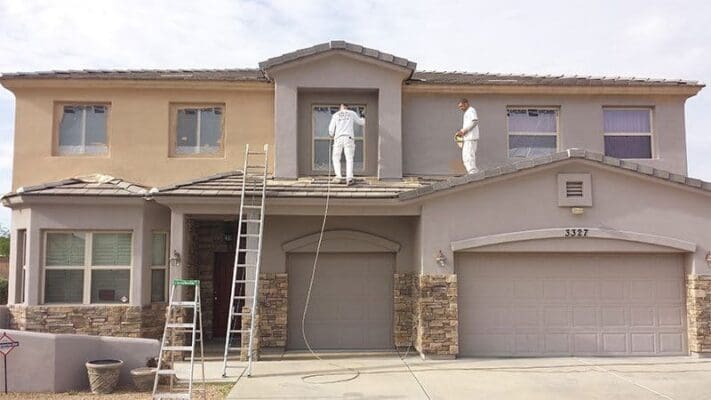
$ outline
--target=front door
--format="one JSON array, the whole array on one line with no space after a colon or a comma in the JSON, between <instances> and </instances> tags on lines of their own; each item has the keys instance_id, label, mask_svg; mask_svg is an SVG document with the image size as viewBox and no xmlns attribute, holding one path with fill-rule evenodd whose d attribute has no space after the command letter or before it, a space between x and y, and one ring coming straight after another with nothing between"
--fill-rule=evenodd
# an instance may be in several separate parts
<instances>
[{"instance_id":1,"label":"front door","mask_svg":"<svg viewBox=\"0 0 711 400\"><path fill-rule=\"evenodd\" d=\"M213 281L214 291L213 326L213 337L225 337L228 319L228 313L230 305L231 283L233 278L234 258L234 252L219 252L215 254L214 277ZM242 283L236 287L236 294L244 294L244 284ZM241 316L235 316L236 321L234 326L241 326ZM240 268L241 275L244 275L244 268ZM244 279L243 276L238 276L237 279Z\"/></svg>"}]
</instances>

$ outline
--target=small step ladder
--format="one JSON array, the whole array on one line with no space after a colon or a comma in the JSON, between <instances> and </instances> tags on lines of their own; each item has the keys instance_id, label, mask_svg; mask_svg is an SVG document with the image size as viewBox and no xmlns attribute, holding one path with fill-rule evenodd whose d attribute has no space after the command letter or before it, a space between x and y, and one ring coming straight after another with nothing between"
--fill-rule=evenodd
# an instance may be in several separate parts
<instances>
[{"instance_id":1,"label":"small step ladder","mask_svg":"<svg viewBox=\"0 0 711 400\"><path fill-rule=\"evenodd\" d=\"M268 145L264 145L263 151L256 152L250 151L250 146L246 145L244 162L242 187L240 197L238 232L236 242L233 276L223 361L223 377L227 377L227 367L240 368L240 366L228 366L228 356L230 352L241 352L246 337L248 341L246 375L250 377L253 358L255 323L258 310L258 296L264 217L266 184L268 164ZM249 328L243 329L241 325L241 318L246 315L251 317ZM253 290L250 294L246 293L247 284L253 284ZM249 312L245 312L246 305L250 303ZM244 238L245 246L241 249L241 243ZM240 263L240 255L244 255L244 259ZM247 191L250 195L246 196Z\"/></svg>"},{"instance_id":2,"label":"small step ladder","mask_svg":"<svg viewBox=\"0 0 711 400\"><path fill-rule=\"evenodd\" d=\"M168 307L166 314L166 321L162 339L152 396L152 400L173 399L192 399L195 357L195 348L196 342L200 341L200 361L202 368L202 398L206 397L205 378L205 363L204 358L202 317L200 295L200 280L175 279L172 283ZM175 366L175 354L185 354L189 352L190 362L190 373L187 388L177 382ZM194 288L194 301L180 301L175 298L178 287ZM192 322L185 322L183 319L185 315L184 310L192 310ZM187 333L191 335L191 345L183 345ZM159 386L162 377L168 377L168 385Z\"/></svg>"}]
</instances>

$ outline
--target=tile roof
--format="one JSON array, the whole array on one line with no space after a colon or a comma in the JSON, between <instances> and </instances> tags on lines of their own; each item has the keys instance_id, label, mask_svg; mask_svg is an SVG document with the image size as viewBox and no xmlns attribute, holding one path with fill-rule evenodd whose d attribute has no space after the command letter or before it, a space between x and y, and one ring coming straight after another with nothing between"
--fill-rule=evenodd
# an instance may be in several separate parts
<instances>
[{"instance_id":1,"label":"tile roof","mask_svg":"<svg viewBox=\"0 0 711 400\"><path fill-rule=\"evenodd\" d=\"M331 198L378 198L382 199L395 198L401 193L413 190L446 179L446 177L413 177L392 181L381 181L376 178L356 178L354 185L330 184ZM242 184L242 171L233 171L177 184L157 189L151 189L150 194L155 197L170 196L232 197L239 197ZM283 180L271 178L267 180L266 196L270 198L282 197L297 198L325 197L329 186L327 177L310 177L296 180ZM247 190L248 195L257 194L256 190Z\"/></svg>"},{"instance_id":2,"label":"tile roof","mask_svg":"<svg viewBox=\"0 0 711 400\"><path fill-rule=\"evenodd\" d=\"M411 200L435 193L444 191L466 185L475 182L485 181L494 178L514 174L521 171L569 160L579 159L598 164L655 178L662 181L666 181L711 193L711 182L708 182L629 161L606 156L602 154L581 149L569 149L551 155L519 161L480 171L478 173L451 178L407 192L399 194L398 198L402 200Z\"/></svg>"},{"instance_id":3,"label":"tile roof","mask_svg":"<svg viewBox=\"0 0 711 400\"><path fill-rule=\"evenodd\" d=\"M86 176L66 179L59 181L43 184L18 188L17 191L4 195L0 199L4 199L17 196L33 195L73 196L144 197L147 193L147 188L116 178L106 175L95 174Z\"/></svg>"},{"instance_id":4,"label":"tile roof","mask_svg":"<svg viewBox=\"0 0 711 400\"><path fill-rule=\"evenodd\" d=\"M416 71L406 84L416 85L420 84L443 85L482 85L515 86L519 85L540 86L704 86L697 81L657 79L630 77L611 77L548 75L503 74L464 72Z\"/></svg>"},{"instance_id":5,"label":"tile roof","mask_svg":"<svg viewBox=\"0 0 711 400\"><path fill-rule=\"evenodd\" d=\"M0 79L78 79L121 80L147 80L172 81L268 81L260 69L181 69L159 70L145 70L67 70L47 71L6 73L0 74Z\"/></svg>"},{"instance_id":6,"label":"tile roof","mask_svg":"<svg viewBox=\"0 0 711 400\"><path fill-rule=\"evenodd\" d=\"M408 69L413 70L416 68L416 63L400 57L387 53L380 52L380 51L344 41L332 41L323 43L307 48L301 49L278 56L259 63L260 69L267 70L273 67L296 61L303 58L320 54L332 51L343 51L374 59Z\"/></svg>"}]
</instances>

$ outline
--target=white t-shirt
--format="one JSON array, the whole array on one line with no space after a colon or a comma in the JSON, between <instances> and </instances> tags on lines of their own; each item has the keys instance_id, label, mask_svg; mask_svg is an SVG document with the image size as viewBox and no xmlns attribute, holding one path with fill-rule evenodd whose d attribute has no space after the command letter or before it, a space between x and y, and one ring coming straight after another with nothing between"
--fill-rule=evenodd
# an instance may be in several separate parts
<instances>
[{"instance_id":1,"label":"white t-shirt","mask_svg":"<svg viewBox=\"0 0 711 400\"><path fill-rule=\"evenodd\" d=\"M347 136L352 138L354 135L354 123L364 127L365 119L360 117L357 113L351 110L340 110L333 115L329 125L329 135L332 137L337 138L341 136Z\"/></svg>"},{"instance_id":2,"label":"white t-shirt","mask_svg":"<svg viewBox=\"0 0 711 400\"><path fill-rule=\"evenodd\" d=\"M464 140L479 140L479 135L478 118L476 110L471 106L464 112L463 119L462 129L465 133L463 137Z\"/></svg>"}]
</instances>

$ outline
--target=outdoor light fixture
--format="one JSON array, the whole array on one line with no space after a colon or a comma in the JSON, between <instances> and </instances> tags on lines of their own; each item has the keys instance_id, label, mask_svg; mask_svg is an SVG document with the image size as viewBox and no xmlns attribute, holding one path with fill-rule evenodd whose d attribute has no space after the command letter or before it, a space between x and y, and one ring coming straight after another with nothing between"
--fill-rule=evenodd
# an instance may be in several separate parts
<instances>
[{"instance_id":1,"label":"outdoor light fixture","mask_svg":"<svg viewBox=\"0 0 711 400\"><path fill-rule=\"evenodd\" d=\"M711 266L711 251L707 252L705 259L708 265Z\"/></svg>"},{"instance_id":2,"label":"outdoor light fixture","mask_svg":"<svg viewBox=\"0 0 711 400\"><path fill-rule=\"evenodd\" d=\"M584 214L584 208L580 207L572 207L571 209L571 213L574 215L580 215Z\"/></svg>"},{"instance_id":3,"label":"outdoor light fixture","mask_svg":"<svg viewBox=\"0 0 711 400\"><path fill-rule=\"evenodd\" d=\"M223 237L224 241L228 243L230 242L234 239L233 232L233 228L231 223L230 222L232 221L225 221L223 225Z\"/></svg>"},{"instance_id":4,"label":"outdoor light fixture","mask_svg":"<svg viewBox=\"0 0 711 400\"><path fill-rule=\"evenodd\" d=\"M439 250L435 258L436 261L440 267L445 267L446 265L447 259L443 252L440 250Z\"/></svg>"},{"instance_id":5,"label":"outdoor light fixture","mask_svg":"<svg viewBox=\"0 0 711 400\"><path fill-rule=\"evenodd\" d=\"M181 257L179 253L175 250L174 249L172 257L169 259L171 268L172 267L179 267L181 264Z\"/></svg>"}]
</instances>

